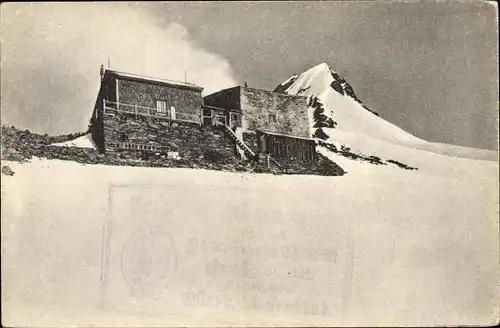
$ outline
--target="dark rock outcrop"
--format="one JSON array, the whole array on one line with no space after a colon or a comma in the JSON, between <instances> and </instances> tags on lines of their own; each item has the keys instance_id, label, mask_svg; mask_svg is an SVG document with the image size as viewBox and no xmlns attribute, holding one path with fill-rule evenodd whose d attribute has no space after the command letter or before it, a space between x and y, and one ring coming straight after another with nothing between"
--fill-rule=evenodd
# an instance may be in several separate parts
<instances>
[{"instance_id":1,"label":"dark rock outcrop","mask_svg":"<svg viewBox=\"0 0 500 328\"><path fill-rule=\"evenodd\" d=\"M287 89L296 81L299 76L297 75L293 75L286 83L278 85L273 91L273 92L280 93L285 93L286 89Z\"/></svg>"},{"instance_id":2,"label":"dark rock outcrop","mask_svg":"<svg viewBox=\"0 0 500 328\"><path fill-rule=\"evenodd\" d=\"M313 138L319 138L317 139L327 140L329 137L323 130L322 128L317 128L313 135Z\"/></svg>"},{"instance_id":3,"label":"dark rock outcrop","mask_svg":"<svg viewBox=\"0 0 500 328\"><path fill-rule=\"evenodd\" d=\"M3 165L1 169L2 174L8 175L9 176L13 176L15 173L9 166L5 165Z\"/></svg>"},{"instance_id":4,"label":"dark rock outcrop","mask_svg":"<svg viewBox=\"0 0 500 328\"><path fill-rule=\"evenodd\" d=\"M316 128L323 128L321 127L330 128L334 128L338 124L331 118L324 114L325 110L325 109L322 103L318 98L319 97L312 97L308 99L308 106L313 108L314 110L313 115L314 123L313 127Z\"/></svg>"},{"instance_id":5,"label":"dark rock outcrop","mask_svg":"<svg viewBox=\"0 0 500 328\"><path fill-rule=\"evenodd\" d=\"M330 87L342 95L344 95L344 91L340 82L335 80L330 84Z\"/></svg>"},{"instance_id":6,"label":"dark rock outcrop","mask_svg":"<svg viewBox=\"0 0 500 328\"><path fill-rule=\"evenodd\" d=\"M400 162L395 160L390 159L386 162L394 164L403 169L410 170L417 170L417 168L409 166Z\"/></svg>"},{"instance_id":7,"label":"dark rock outcrop","mask_svg":"<svg viewBox=\"0 0 500 328\"><path fill-rule=\"evenodd\" d=\"M280 164L278 168L282 170L284 174L297 174L301 175L308 174L324 176L341 176L346 173L341 167L326 157L319 153L316 153L316 158L311 160L289 159L285 159L281 158L274 160Z\"/></svg>"},{"instance_id":8,"label":"dark rock outcrop","mask_svg":"<svg viewBox=\"0 0 500 328\"><path fill-rule=\"evenodd\" d=\"M362 102L357 96L354 91L351 85L342 77L338 74L332 70L330 70L330 72L335 81L330 86L340 93L344 95L344 94L350 97L354 100L360 104L368 111L377 116L379 116L379 114L374 111L370 109L364 104ZM342 90L342 92L338 90L339 85ZM335 88L334 86L335 83Z\"/></svg>"},{"instance_id":9,"label":"dark rock outcrop","mask_svg":"<svg viewBox=\"0 0 500 328\"><path fill-rule=\"evenodd\" d=\"M392 163L403 169L412 170L417 170L417 168L413 167L407 165L394 160L389 159L384 162L381 158L372 155L368 156L352 152L350 148L342 144L340 151L335 145L321 141L317 141L317 144L331 151L347 158L354 160L364 161L376 165L387 165L387 163Z\"/></svg>"}]
</instances>

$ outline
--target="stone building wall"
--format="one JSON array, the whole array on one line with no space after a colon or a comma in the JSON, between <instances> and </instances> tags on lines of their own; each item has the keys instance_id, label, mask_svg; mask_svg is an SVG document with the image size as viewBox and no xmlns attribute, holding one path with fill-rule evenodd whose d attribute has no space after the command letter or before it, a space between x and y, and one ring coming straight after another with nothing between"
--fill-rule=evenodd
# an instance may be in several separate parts
<instances>
[{"instance_id":1,"label":"stone building wall","mask_svg":"<svg viewBox=\"0 0 500 328\"><path fill-rule=\"evenodd\" d=\"M275 133L306 138L310 138L310 130L308 114L308 109L305 97L286 95L263 90L241 87L241 108L243 120L242 125L243 130L260 130ZM276 121L269 117L276 114Z\"/></svg>"},{"instance_id":2,"label":"stone building wall","mask_svg":"<svg viewBox=\"0 0 500 328\"><path fill-rule=\"evenodd\" d=\"M146 107L156 108L156 101L165 101L168 110L173 105L177 113L181 113L194 114L199 116L201 121L201 107L202 103L201 90L181 87L171 87L167 85L124 79L120 77L117 79L118 91L118 102L122 103L133 104Z\"/></svg>"},{"instance_id":3,"label":"stone building wall","mask_svg":"<svg viewBox=\"0 0 500 328\"><path fill-rule=\"evenodd\" d=\"M177 122L171 122L167 120L142 116L137 117L133 114L123 113L106 113L104 116L104 143L106 154L112 156L120 153L129 154L134 153L140 156L140 152L117 149L117 144L122 143L130 143L165 147L163 152L178 152L181 159L199 158L205 156L219 156L223 158L234 158L236 149L233 141L226 135L222 129L210 126L201 126L195 123Z\"/></svg>"},{"instance_id":4,"label":"stone building wall","mask_svg":"<svg viewBox=\"0 0 500 328\"><path fill-rule=\"evenodd\" d=\"M91 117L89 121L89 129L92 135L94 142L100 153L104 153L104 136L103 113L103 99L106 99L107 101L116 102L116 76L108 74L105 75L100 87L96 101L94 106L94 110Z\"/></svg>"},{"instance_id":5,"label":"stone building wall","mask_svg":"<svg viewBox=\"0 0 500 328\"><path fill-rule=\"evenodd\" d=\"M245 144L256 154L258 154L260 151L258 144L257 135L255 131L246 131L242 133L242 138Z\"/></svg>"},{"instance_id":6,"label":"stone building wall","mask_svg":"<svg viewBox=\"0 0 500 328\"><path fill-rule=\"evenodd\" d=\"M308 108L305 97L288 95L269 91L238 86L233 88L222 90L213 94L204 97L203 101L205 105L223 108L227 110L236 110L242 113L237 125L247 131L254 131L258 129L269 132L306 138L310 138L310 130L308 112ZM270 115L275 115L277 121L274 121Z\"/></svg>"}]
</instances>

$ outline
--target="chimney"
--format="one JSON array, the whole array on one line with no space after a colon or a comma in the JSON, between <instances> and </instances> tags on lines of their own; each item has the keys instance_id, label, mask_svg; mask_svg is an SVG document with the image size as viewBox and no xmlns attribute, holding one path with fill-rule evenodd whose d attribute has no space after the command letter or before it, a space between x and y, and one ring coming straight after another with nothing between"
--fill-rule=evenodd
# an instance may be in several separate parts
<instances>
[{"instance_id":1,"label":"chimney","mask_svg":"<svg viewBox=\"0 0 500 328\"><path fill-rule=\"evenodd\" d=\"M101 82L102 82L104 74L104 67L105 66L101 65L100 70Z\"/></svg>"}]
</instances>

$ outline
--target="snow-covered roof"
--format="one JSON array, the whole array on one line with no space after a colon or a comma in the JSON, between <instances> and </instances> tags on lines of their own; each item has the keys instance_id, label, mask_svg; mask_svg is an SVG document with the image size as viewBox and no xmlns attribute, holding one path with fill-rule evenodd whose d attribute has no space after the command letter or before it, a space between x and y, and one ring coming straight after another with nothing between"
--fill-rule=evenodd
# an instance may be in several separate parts
<instances>
[{"instance_id":1,"label":"snow-covered roof","mask_svg":"<svg viewBox=\"0 0 500 328\"><path fill-rule=\"evenodd\" d=\"M115 75L119 77L128 78L145 81L148 82L152 82L164 84L175 87L179 87L188 88L201 91L203 90L203 87L191 83L172 80L161 78L152 77L136 74L129 73L113 70L106 70L106 74L110 74Z\"/></svg>"}]
</instances>

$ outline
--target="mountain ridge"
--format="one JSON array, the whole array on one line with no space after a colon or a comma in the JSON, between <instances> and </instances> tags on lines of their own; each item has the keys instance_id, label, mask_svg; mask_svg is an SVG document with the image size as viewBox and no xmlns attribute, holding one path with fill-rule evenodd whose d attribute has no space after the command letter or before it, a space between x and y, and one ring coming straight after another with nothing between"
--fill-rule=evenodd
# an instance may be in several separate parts
<instances>
[{"instance_id":1,"label":"mountain ridge","mask_svg":"<svg viewBox=\"0 0 500 328\"><path fill-rule=\"evenodd\" d=\"M277 86L273 91L286 94L306 96L310 108L311 130L311 137L324 142L337 143L348 140L351 136L345 139L346 135L353 135L366 136L389 143L433 153L461 158L488 160L498 161L497 152L467 147L430 142L411 134L385 119L365 105L348 82L326 63L321 63L300 74L295 74ZM372 153L372 149L361 144L359 151L363 153ZM352 146L348 144L343 145L347 148Z\"/></svg>"}]
</instances>

